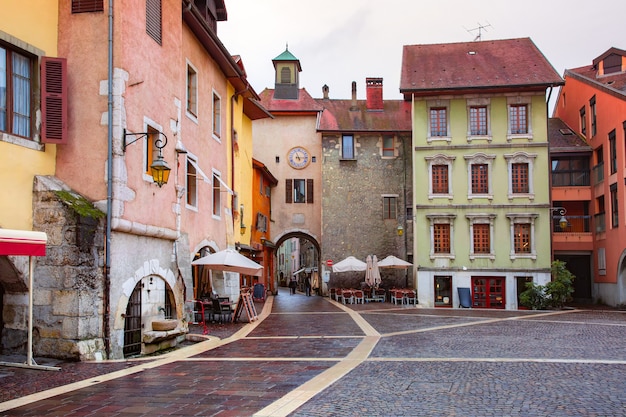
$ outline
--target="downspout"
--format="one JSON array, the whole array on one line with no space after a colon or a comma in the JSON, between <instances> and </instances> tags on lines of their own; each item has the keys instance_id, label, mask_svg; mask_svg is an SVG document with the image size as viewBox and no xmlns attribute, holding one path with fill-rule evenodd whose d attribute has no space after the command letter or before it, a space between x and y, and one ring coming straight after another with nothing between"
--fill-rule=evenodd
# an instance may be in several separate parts
<instances>
[{"instance_id":1,"label":"downspout","mask_svg":"<svg viewBox=\"0 0 626 417\"><path fill-rule=\"evenodd\" d=\"M108 146L107 153L107 195L106 228L105 261L103 299L104 306L103 323L104 341L106 358L110 358L110 327L109 323L110 315L110 259L111 237L112 207L112 169L113 165L112 161L113 153L112 147L113 143L112 137L113 113L113 0L109 0L108 16L108 97L107 120L107 142Z\"/></svg>"}]
</instances>

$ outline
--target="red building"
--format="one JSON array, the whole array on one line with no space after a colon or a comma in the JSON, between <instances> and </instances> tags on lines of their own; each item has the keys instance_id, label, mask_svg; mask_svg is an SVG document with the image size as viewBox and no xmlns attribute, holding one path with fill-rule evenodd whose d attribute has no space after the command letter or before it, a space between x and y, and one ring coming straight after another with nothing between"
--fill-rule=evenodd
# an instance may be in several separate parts
<instances>
[{"instance_id":1,"label":"red building","mask_svg":"<svg viewBox=\"0 0 626 417\"><path fill-rule=\"evenodd\" d=\"M591 231L593 246L592 268L593 272L592 295L593 299L612 305L626 304L626 219L624 215L626 204L626 50L611 48L593 60L590 65L567 70L564 75L565 85L560 91L554 114L585 139L592 150L591 163L589 214L592 218ZM553 187L553 201L558 202L559 197L565 200L566 196L555 196ZM555 241L553 248L555 252L563 242ZM586 194L586 185L575 192ZM573 273L579 276L579 271L573 269ZM579 214L568 210L567 214Z\"/></svg>"}]
</instances>

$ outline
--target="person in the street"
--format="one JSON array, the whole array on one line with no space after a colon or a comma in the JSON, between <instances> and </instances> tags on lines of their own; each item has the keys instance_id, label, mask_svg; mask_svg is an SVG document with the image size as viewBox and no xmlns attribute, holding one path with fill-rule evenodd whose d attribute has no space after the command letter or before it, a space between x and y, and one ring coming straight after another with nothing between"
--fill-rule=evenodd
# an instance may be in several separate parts
<instances>
[{"instance_id":1,"label":"person in the street","mask_svg":"<svg viewBox=\"0 0 626 417\"><path fill-rule=\"evenodd\" d=\"M306 296L311 296L311 283L309 275L305 276L305 292Z\"/></svg>"},{"instance_id":2,"label":"person in the street","mask_svg":"<svg viewBox=\"0 0 626 417\"><path fill-rule=\"evenodd\" d=\"M290 295L294 295L296 292L296 286L297 284L295 278L292 277L290 280L289 285L290 291Z\"/></svg>"}]
</instances>

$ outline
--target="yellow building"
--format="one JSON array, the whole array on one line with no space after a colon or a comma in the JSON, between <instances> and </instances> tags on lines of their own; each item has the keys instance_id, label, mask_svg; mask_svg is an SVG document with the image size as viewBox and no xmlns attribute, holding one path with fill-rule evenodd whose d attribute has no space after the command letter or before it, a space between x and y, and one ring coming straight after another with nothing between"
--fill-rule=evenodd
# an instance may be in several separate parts
<instances>
[{"instance_id":1,"label":"yellow building","mask_svg":"<svg viewBox=\"0 0 626 417\"><path fill-rule=\"evenodd\" d=\"M0 227L4 228L32 230L32 200L33 180L35 175L50 175L55 173L56 146L43 143L45 139L42 130L42 85L45 81L40 69L46 57L56 57L57 51L58 5L56 1L18 0L3 1L0 26L0 185Z\"/></svg>"}]
</instances>

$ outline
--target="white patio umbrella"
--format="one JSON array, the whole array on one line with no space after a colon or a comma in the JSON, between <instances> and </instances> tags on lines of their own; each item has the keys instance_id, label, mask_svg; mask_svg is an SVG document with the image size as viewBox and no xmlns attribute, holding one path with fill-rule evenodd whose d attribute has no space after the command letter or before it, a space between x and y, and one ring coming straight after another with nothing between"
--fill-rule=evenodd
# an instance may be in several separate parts
<instances>
[{"instance_id":1,"label":"white patio umbrella","mask_svg":"<svg viewBox=\"0 0 626 417\"><path fill-rule=\"evenodd\" d=\"M333 265L333 272L340 272L361 271L366 271L367 265L366 263L352 256L350 256L345 259Z\"/></svg>"},{"instance_id":2,"label":"white patio umbrella","mask_svg":"<svg viewBox=\"0 0 626 417\"><path fill-rule=\"evenodd\" d=\"M365 280L366 284L372 287L377 287L381 282L381 277L380 272L378 267L378 263L376 255L368 255L366 259L367 270L366 271Z\"/></svg>"},{"instance_id":3,"label":"white patio umbrella","mask_svg":"<svg viewBox=\"0 0 626 417\"><path fill-rule=\"evenodd\" d=\"M263 266L242 255L234 249L226 249L221 251L208 255L193 261L192 265L206 265L210 269L231 272L236 272L241 274L257 276L262 276Z\"/></svg>"},{"instance_id":4,"label":"white patio umbrella","mask_svg":"<svg viewBox=\"0 0 626 417\"><path fill-rule=\"evenodd\" d=\"M378 262L378 267L381 268L407 269L413 265L413 264L398 258L392 255L391 255Z\"/></svg>"}]
</instances>

